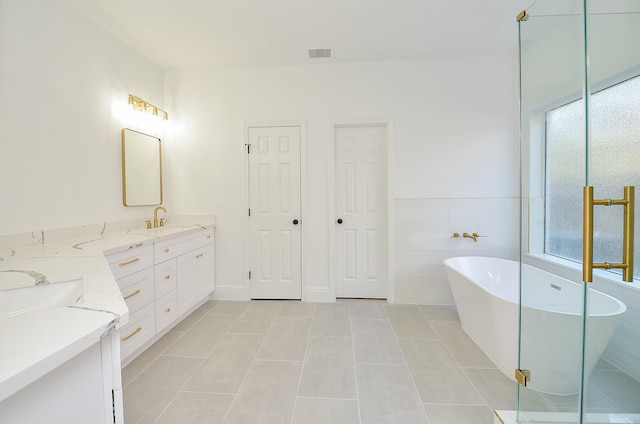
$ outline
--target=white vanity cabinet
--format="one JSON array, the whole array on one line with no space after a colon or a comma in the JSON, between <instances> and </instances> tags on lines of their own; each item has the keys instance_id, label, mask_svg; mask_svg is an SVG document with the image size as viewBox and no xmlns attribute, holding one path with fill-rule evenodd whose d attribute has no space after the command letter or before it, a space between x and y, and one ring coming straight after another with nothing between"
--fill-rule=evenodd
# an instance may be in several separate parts
<instances>
[{"instance_id":1,"label":"white vanity cabinet","mask_svg":"<svg viewBox=\"0 0 640 424\"><path fill-rule=\"evenodd\" d=\"M48 423L83 424L87 423L98 424L124 424L124 419L121 376L117 333L113 333L89 347L8 398L0 402L0 424L37 424Z\"/></svg>"},{"instance_id":2,"label":"white vanity cabinet","mask_svg":"<svg viewBox=\"0 0 640 424\"><path fill-rule=\"evenodd\" d=\"M121 356L125 365L165 333L181 319L202 303L214 289L214 229L210 228L181 235L160 238L153 243L131 246L128 250L107 256L109 264L130 312L129 323L120 330Z\"/></svg>"},{"instance_id":3,"label":"white vanity cabinet","mask_svg":"<svg viewBox=\"0 0 640 424\"><path fill-rule=\"evenodd\" d=\"M137 350L156 335L155 310L155 291L153 251L153 245L140 245L130 246L128 250L107 256L110 267L129 310L129 323L120 329L121 357L125 358Z\"/></svg>"},{"instance_id":4,"label":"white vanity cabinet","mask_svg":"<svg viewBox=\"0 0 640 424\"><path fill-rule=\"evenodd\" d=\"M177 263L179 285L178 286L178 314L182 315L198 303L202 299L207 296L214 290L213 281L213 245L202 246L190 252L179 257Z\"/></svg>"},{"instance_id":5,"label":"white vanity cabinet","mask_svg":"<svg viewBox=\"0 0 640 424\"><path fill-rule=\"evenodd\" d=\"M177 298L177 316L182 317L211 293L214 289L214 238L213 229L208 229L201 232L193 233L156 243L154 249L154 255L157 263L163 259L175 261L177 280L176 294Z\"/></svg>"},{"instance_id":6,"label":"white vanity cabinet","mask_svg":"<svg viewBox=\"0 0 640 424\"><path fill-rule=\"evenodd\" d=\"M160 332L166 328L176 320L178 316L177 299L177 283L176 258L169 260L155 265L154 269L155 279L155 297L156 334Z\"/></svg>"}]
</instances>

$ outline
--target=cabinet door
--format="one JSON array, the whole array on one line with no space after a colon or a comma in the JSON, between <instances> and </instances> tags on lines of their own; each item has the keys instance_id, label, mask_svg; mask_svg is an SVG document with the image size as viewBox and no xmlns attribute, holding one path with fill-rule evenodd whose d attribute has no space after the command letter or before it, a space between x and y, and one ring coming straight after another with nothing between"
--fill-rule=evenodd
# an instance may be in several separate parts
<instances>
[{"instance_id":1,"label":"cabinet door","mask_svg":"<svg viewBox=\"0 0 640 424\"><path fill-rule=\"evenodd\" d=\"M207 297L214 291L214 249L213 244L202 248L196 261L196 275L195 284L196 296L200 299Z\"/></svg>"},{"instance_id":2,"label":"cabinet door","mask_svg":"<svg viewBox=\"0 0 640 424\"><path fill-rule=\"evenodd\" d=\"M196 273L195 266L196 264L195 253L188 253L177 258L177 264L178 282L177 287L178 309L178 316L182 315L197 303L196 297L195 286Z\"/></svg>"},{"instance_id":3,"label":"cabinet door","mask_svg":"<svg viewBox=\"0 0 640 424\"><path fill-rule=\"evenodd\" d=\"M130 314L129 319L129 323L120 329L121 340L121 360L123 361L154 337L155 333L155 303L151 303L137 311Z\"/></svg>"},{"instance_id":4,"label":"cabinet door","mask_svg":"<svg viewBox=\"0 0 640 424\"><path fill-rule=\"evenodd\" d=\"M106 423L113 422L113 413L111 407L111 387L105 387L105 383L103 376L103 365L100 342L90 347L8 398L0 402L0 423L38 424L45 423ZM108 399L108 405L104 405L105 399ZM111 414L105 414L108 410Z\"/></svg>"},{"instance_id":5,"label":"cabinet door","mask_svg":"<svg viewBox=\"0 0 640 424\"><path fill-rule=\"evenodd\" d=\"M148 268L117 280L118 285L129 310L132 313L149 304L154 300L154 272L153 268Z\"/></svg>"},{"instance_id":6,"label":"cabinet door","mask_svg":"<svg viewBox=\"0 0 640 424\"><path fill-rule=\"evenodd\" d=\"M154 269L155 283L155 297L157 299L167 294L175 291L177 286L176 261L174 259L155 265Z\"/></svg>"},{"instance_id":7,"label":"cabinet door","mask_svg":"<svg viewBox=\"0 0 640 424\"><path fill-rule=\"evenodd\" d=\"M172 291L157 299L155 303L156 325L156 334L159 333L171 324L177 319L177 303L176 292Z\"/></svg>"},{"instance_id":8,"label":"cabinet door","mask_svg":"<svg viewBox=\"0 0 640 424\"><path fill-rule=\"evenodd\" d=\"M182 315L213 291L213 245L208 245L178 257L177 267L178 271L178 286L177 290L178 298L178 316Z\"/></svg>"},{"instance_id":9,"label":"cabinet door","mask_svg":"<svg viewBox=\"0 0 640 424\"><path fill-rule=\"evenodd\" d=\"M132 249L112 254L106 257L113 275L116 280L142 270L153 265L153 245L137 245Z\"/></svg>"}]
</instances>

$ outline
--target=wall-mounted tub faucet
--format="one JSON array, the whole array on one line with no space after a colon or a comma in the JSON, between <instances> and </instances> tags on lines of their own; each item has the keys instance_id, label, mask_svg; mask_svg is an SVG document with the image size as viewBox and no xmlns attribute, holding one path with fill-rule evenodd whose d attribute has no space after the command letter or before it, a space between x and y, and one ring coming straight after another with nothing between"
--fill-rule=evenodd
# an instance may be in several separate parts
<instances>
[{"instance_id":1,"label":"wall-mounted tub faucet","mask_svg":"<svg viewBox=\"0 0 640 424\"><path fill-rule=\"evenodd\" d=\"M486 236L482 236L475 232L471 234L465 232L463 235L464 238L471 238L474 242L478 242L478 238L480 237L484 237Z\"/></svg>"}]
</instances>

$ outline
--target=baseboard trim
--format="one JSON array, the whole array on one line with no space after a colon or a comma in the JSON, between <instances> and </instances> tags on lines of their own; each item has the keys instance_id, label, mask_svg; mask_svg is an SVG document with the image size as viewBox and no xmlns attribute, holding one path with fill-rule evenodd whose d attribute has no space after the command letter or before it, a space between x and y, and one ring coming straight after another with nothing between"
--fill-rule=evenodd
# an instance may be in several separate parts
<instances>
[{"instance_id":1,"label":"baseboard trim","mask_svg":"<svg viewBox=\"0 0 640 424\"><path fill-rule=\"evenodd\" d=\"M242 286L216 286L214 291L209 297L210 299L215 300L241 301L245 301L250 300L249 292L247 288Z\"/></svg>"},{"instance_id":2,"label":"baseboard trim","mask_svg":"<svg viewBox=\"0 0 640 424\"><path fill-rule=\"evenodd\" d=\"M214 292L208 297L212 300L237 301L245 301L250 300L250 294L248 288L241 286L216 286ZM306 302L335 302L335 297L332 292L328 287L308 287L304 289L304 295L302 300Z\"/></svg>"},{"instance_id":3,"label":"baseboard trim","mask_svg":"<svg viewBox=\"0 0 640 424\"><path fill-rule=\"evenodd\" d=\"M329 287L307 287L305 290L305 296L303 297L303 301L310 302L335 302L335 297Z\"/></svg>"}]
</instances>

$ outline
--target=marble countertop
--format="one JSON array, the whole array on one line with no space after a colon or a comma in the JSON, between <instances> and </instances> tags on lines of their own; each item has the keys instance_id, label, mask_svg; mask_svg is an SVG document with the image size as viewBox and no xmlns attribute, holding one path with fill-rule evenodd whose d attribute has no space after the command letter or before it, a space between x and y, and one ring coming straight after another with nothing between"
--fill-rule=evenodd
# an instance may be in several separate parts
<instances>
[{"instance_id":1,"label":"marble countertop","mask_svg":"<svg viewBox=\"0 0 640 424\"><path fill-rule=\"evenodd\" d=\"M0 402L62 364L128 322L129 311L110 269L105 256L166 239L213 227L215 223L213 218L193 224L176 219L175 225L151 229L139 228L101 234L89 235L73 239L0 251L0 358ZM39 289L54 290L64 285L52 287L60 283L74 285L81 291L82 297L70 292L73 300L60 306L32 310L20 309L10 296L17 293L26 294L27 299L43 292ZM45 284L36 285L36 281L45 279Z\"/></svg>"}]
</instances>

